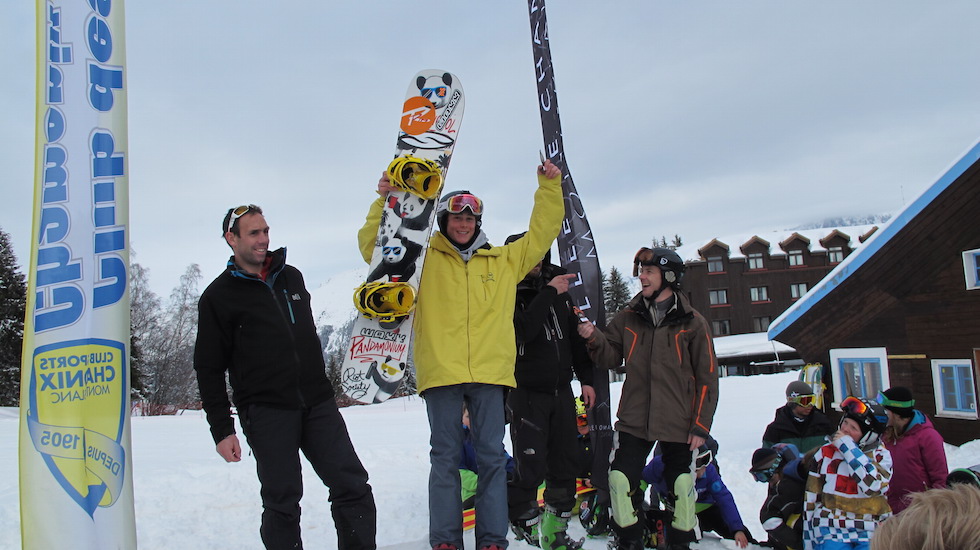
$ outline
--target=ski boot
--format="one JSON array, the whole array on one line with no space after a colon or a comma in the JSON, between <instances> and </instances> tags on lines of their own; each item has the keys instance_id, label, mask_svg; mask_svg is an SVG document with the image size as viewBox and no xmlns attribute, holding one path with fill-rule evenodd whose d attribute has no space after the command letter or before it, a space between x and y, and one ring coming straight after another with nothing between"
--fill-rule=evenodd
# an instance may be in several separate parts
<instances>
[{"instance_id":1,"label":"ski boot","mask_svg":"<svg viewBox=\"0 0 980 550\"><path fill-rule=\"evenodd\" d=\"M540 547L539 535L540 519L540 511L536 508L529 511L516 520L511 522L511 529L517 540L522 540L534 547Z\"/></svg>"},{"instance_id":2,"label":"ski boot","mask_svg":"<svg viewBox=\"0 0 980 550\"><path fill-rule=\"evenodd\" d=\"M394 322L408 316L414 309L416 297L415 290L410 284L403 282L386 282L376 281L361 284L354 292L353 299L356 307L365 317L376 319L382 322Z\"/></svg>"},{"instance_id":3,"label":"ski boot","mask_svg":"<svg viewBox=\"0 0 980 550\"><path fill-rule=\"evenodd\" d=\"M567 531L567 525L572 513L569 511L559 512L547 504L541 518L539 531L540 535L540 547L544 550L581 550L584 540L575 541L568 536Z\"/></svg>"},{"instance_id":4,"label":"ski boot","mask_svg":"<svg viewBox=\"0 0 980 550\"><path fill-rule=\"evenodd\" d=\"M431 200L438 197L442 186L442 173L437 163L432 160L410 156L402 156L394 159L386 170L392 186L400 190L410 192L426 200Z\"/></svg>"}]
</instances>

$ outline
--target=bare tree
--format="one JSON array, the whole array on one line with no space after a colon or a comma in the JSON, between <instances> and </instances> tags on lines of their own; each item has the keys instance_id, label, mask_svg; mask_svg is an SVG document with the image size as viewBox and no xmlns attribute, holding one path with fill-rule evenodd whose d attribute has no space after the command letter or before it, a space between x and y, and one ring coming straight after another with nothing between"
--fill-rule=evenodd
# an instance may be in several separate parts
<instances>
[{"instance_id":1,"label":"bare tree","mask_svg":"<svg viewBox=\"0 0 980 550\"><path fill-rule=\"evenodd\" d=\"M173 291L160 321L155 327L151 322L145 327L152 331L145 336L146 345L142 348L144 368L142 372L145 414L171 414L184 407L195 405L198 401L196 378L193 368L193 352L197 331L197 305L200 295L198 288L201 277L200 267L192 263L181 277L178 285Z\"/></svg>"}]
</instances>

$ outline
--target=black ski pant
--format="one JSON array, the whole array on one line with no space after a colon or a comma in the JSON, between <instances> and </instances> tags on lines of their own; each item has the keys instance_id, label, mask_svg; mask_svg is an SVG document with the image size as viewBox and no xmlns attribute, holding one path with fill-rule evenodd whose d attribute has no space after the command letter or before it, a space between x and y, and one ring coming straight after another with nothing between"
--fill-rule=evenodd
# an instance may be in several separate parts
<instances>
[{"instance_id":1,"label":"black ski pant","mask_svg":"<svg viewBox=\"0 0 980 550\"><path fill-rule=\"evenodd\" d=\"M281 409L258 404L250 405L239 410L242 427L256 462L263 506L260 534L265 547L270 550L287 549L303 549L300 534L300 502L303 492L303 484L299 452L302 451L323 483L328 487L331 512L337 532L339 550L372 550L376 548L376 508L367 473L354 450L344 421L334 400L330 399L313 407L300 409Z\"/></svg>"},{"instance_id":2,"label":"black ski pant","mask_svg":"<svg viewBox=\"0 0 980 550\"><path fill-rule=\"evenodd\" d=\"M574 398L570 386L551 393L536 392L519 388L509 391L507 404L511 417L510 427L515 467L512 479L508 484L508 496L509 520L514 521L538 509L537 492L541 482L545 482L544 503L559 512L570 512L575 506L576 476L580 462Z\"/></svg>"},{"instance_id":3,"label":"black ski pant","mask_svg":"<svg viewBox=\"0 0 980 550\"><path fill-rule=\"evenodd\" d=\"M642 439L625 432L616 430L613 456L610 467L610 471L618 470L624 474L629 482L629 489L634 510L642 518L643 491L639 488L643 469L655 443L661 448L664 464L664 478L668 488L672 492L676 479L682 474L687 473L693 476L692 469L693 454L688 443L667 442L663 441L657 442ZM643 534L643 521L638 521L633 525L623 528L613 520L613 527L621 541L641 540ZM692 531L679 531L668 525L668 540L672 542L695 542L696 534Z\"/></svg>"}]
</instances>

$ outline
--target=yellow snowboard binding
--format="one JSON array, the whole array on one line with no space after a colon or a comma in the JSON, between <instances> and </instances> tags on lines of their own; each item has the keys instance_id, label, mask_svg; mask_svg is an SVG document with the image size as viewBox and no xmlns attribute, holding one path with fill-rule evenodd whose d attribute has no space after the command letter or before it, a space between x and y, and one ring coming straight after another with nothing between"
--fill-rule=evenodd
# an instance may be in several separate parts
<instances>
[{"instance_id":1,"label":"yellow snowboard binding","mask_svg":"<svg viewBox=\"0 0 980 550\"><path fill-rule=\"evenodd\" d=\"M427 200L431 200L437 198L441 189L443 181L441 170L436 162L432 160L410 156L401 156L394 159L386 170L392 186L400 190L407 191Z\"/></svg>"},{"instance_id":2,"label":"yellow snowboard binding","mask_svg":"<svg viewBox=\"0 0 980 550\"><path fill-rule=\"evenodd\" d=\"M376 281L361 284L355 291L353 297L356 308L366 317L375 319L381 322L392 322L408 316L414 309L416 298L416 293L413 286L405 282L386 282Z\"/></svg>"}]
</instances>

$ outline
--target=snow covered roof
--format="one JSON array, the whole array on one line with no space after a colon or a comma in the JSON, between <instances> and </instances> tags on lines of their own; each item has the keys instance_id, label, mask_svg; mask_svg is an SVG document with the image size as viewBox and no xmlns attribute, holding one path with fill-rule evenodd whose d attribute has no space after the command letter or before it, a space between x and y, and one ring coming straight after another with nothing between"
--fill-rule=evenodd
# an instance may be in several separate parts
<instances>
[{"instance_id":1,"label":"snow covered roof","mask_svg":"<svg viewBox=\"0 0 980 550\"><path fill-rule=\"evenodd\" d=\"M980 140L956 161L930 186L919 196L869 238L860 249L849 255L798 301L786 310L771 323L768 333L769 339L774 340L785 330L866 263L912 220L966 171L971 166L980 160Z\"/></svg>"},{"instance_id":2,"label":"snow covered roof","mask_svg":"<svg viewBox=\"0 0 980 550\"><path fill-rule=\"evenodd\" d=\"M796 238L800 238L808 243L810 252L826 252L825 244L835 235L850 238L849 245L853 250L862 246L861 238L873 232L878 226L871 224L850 226L809 229L778 230L747 233L743 232L696 242L682 246L676 250L685 262L704 261L700 251L716 244L729 249L729 259L746 258L741 249L744 245L754 242L758 242L769 247L770 255L777 256L785 255L785 251L780 247Z\"/></svg>"}]
</instances>

